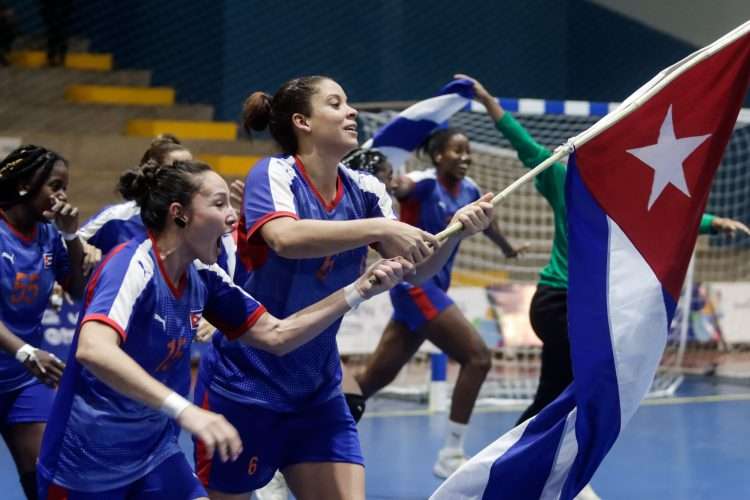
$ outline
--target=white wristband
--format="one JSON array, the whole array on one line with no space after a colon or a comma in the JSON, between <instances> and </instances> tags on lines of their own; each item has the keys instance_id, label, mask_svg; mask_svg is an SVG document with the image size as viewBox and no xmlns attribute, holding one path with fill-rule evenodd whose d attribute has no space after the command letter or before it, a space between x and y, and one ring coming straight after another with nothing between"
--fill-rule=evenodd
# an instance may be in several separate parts
<instances>
[{"instance_id":1,"label":"white wristband","mask_svg":"<svg viewBox=\"0 0 750 500\"><path fill-rule=\"evenodd\" d=\"M361 294L354 282L344 287L344 292L345 300L351 309L357 308L360 304L366 300Z\"/></svg>"},{"instance_id":2,"label":"white wristband","mask_svg":"<svg viewBox=\"0 0 750 500\"><path fill-rule=\"evenodd\" d=\"M77 232L69 233L65 233L67 232L60 231L61 236L62 236L65 241L71 241L78 238L78 236Z\"/></svg>"},{"instance_id":3,"label":"white wristband","mask_svg":"<svg viewBox=\"0 0 750 500\"><path fill-rule=\"evenodd\" d=\"M37 349L29 344L25 344L15 352L15 358L21 363L25 363L28 359L36 360L36 353Z\"/></svg>"},{"instance_id":4,"label":"white wristband","mask_svg":"<svg viewBox=\"0 0 750 500\"><path fill-rule=\"evenodd\" d=\"M193 404L175 392L171 392L165 399L160 408L161 412L165 414L171 418L175 419L188 407Z\"/></svg>"}]
</instances>

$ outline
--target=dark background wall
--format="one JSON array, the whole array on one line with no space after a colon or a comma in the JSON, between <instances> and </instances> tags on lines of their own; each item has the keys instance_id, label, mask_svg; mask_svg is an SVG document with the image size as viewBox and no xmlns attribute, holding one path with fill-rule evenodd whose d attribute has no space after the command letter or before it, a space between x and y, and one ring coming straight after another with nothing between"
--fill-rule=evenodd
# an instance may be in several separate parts
<instances>
[{"instance_id":1,"label":"dark background wall","mask_svg":"<svg viewBox=\"0 0 750 500\"><path fill-rule=\"evenodd\" d=\"M352 101L415 100L431 94L459 70L477 77L496 94L504 96L615 101L622 99L664 67L689 54L696 47L585 0L527 0L523 1L443 0L328 0L317 2L290 0L145 1L74 0L73 33L91 39L91 50L114 52L117 67L153 69L153 84L175 86L182 102L203 102L215 105L218 119L236 119L243 99L252 90L274 91L281 82L296 75L322 73L334 77L345 87ZM9 1L21 15L23 27L27 32L42 31L34 0Z\"/></svg>"}]
</instances>

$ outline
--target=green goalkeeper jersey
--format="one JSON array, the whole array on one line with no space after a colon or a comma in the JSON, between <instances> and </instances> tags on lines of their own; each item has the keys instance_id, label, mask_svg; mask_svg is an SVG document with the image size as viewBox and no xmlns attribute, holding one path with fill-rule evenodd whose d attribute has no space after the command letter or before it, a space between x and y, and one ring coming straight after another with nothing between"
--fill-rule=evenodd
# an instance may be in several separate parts
<instances>
[{"instance_id":1,"label":"green goalkeeper jersey","mask_svg":"<svg viewBox=\"0 0 750 500\"><path fill-rule=\"evenodd\" d=\"M536 177L534 181L536 189L549 202L554 214L554 231L553 244L549 263L541 270L539 284L562 289L567 289L568 283L568 256L567 215L565 195L566 166L557 162ZM511 144L516 151L521 162L528 168L533 168L551 156L551 152L539 144L535 140L511 114L506 112L501 119L497 121L496 127ZM701 234L711 233L712 223L715 216L705 213L702 218L699 230Z\"/></svg>"}]
</instances>

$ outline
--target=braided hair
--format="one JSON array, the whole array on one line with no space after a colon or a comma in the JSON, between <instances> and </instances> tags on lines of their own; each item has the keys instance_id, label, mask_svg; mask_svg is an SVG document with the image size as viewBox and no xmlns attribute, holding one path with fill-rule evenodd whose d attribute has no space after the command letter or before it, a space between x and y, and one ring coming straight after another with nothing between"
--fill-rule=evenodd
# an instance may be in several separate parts
<instances>
[{"instance_id":1,"label":"braided hair","mask_svg":"<svg viewBox=\"0 0 750 500\"><path fill-rule=\"evenodd\" d=\"M17 148L0 162L0 208L8 208L32 198L45 183L56 162L61 161L67 165L67 161L61 156L53 151L40 146L30 145L25 145ZM19 185L25 181L30 183L27 189L20 189Z\"/></svg>"}]
</instances>

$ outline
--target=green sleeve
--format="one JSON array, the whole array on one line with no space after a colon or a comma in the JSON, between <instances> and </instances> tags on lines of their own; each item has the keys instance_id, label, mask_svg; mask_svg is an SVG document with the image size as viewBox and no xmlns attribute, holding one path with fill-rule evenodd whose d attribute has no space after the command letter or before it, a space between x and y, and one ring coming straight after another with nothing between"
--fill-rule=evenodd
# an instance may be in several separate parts
<instances>
[{"instance_id":1,"label":"green sleeve","mask_svg":"<svg viewBox=\"0 0 750 500\"><path fill-rule=\"evenodd\" d=\"M699 234L713 234L712 224L716 216L708 213L704 213L701 220L699 227Z\"/></svg>"},{"instance_id":2,"label":"green sleeve","mask_svg":"<svg viewBox=\"0 0 750 500\"><path fill-rule=\"evenodd\" d=\"M506 112L501 119L497 121L496 127L511 144L516 151L521 162L528 168L533 168L551 156L551 152L543 146L537 143L533 138L511 114ZM554 206L560 203L564 204L564 191L566 172L566 167L557 161L556 163L535 178L535 185L538 191Z\"/></svg>"}]
</instances>

